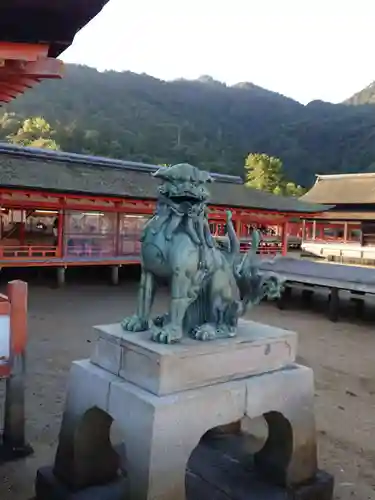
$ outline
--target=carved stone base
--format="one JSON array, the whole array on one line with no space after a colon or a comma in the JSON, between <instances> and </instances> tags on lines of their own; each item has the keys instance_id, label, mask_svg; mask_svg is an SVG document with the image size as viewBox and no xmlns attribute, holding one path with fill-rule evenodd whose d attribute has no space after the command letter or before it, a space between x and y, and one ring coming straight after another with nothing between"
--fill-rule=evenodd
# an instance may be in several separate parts
<instances>
[{"instance_id":1,"label":"carved stone base","mask_svg":"<svg viewBox=\"0 0 375 500\"><path fill-rule=\"evenodd\" d=\"M186 490L187 500L206 500L214 498L216 500L332 500L334 483L332 476L323 471L318 471L314 477L307 483L286 489L278 486L268 484L254 474L254 469L250 466L244 467L231 451L222 452L210 447L206 440L196 450L190 460L186 474ZM129 500L128 492L127 479L122 477L106 485L87 488L82 490L74 491L70 490L54 476L52 467L44 467L38 471L36 482L36 500Z\"/></svg>"},{"instance_id":2,"label":"carved stone base","mask_svg":"<svg viewBox=\"0 0 375 500\"><path fill-rule=\"evenodd\" d=\"M101 328L93 357L96 364L88 360L74 362L70 374L68 392L53 474L71 490L78 490L115 481L120 467L126 469L129 482L129 500L186 500L185 482L186 470L190 457L202 438L209 430L239 421L245 417L252 418L264 416L268 425L268 437L263 448L254 457L255 470L263 475L270 484L289 489L313 480L317 471L315 423L313 409L314 390L312 370L295 364L296 334L250 322L243 322L241 335L236 338L205 344L187 340L193 345L162 346L135 334L121 336L117 327ZM117 455L111 445L109 435L112 419L116 422L125 450L121 458Z\"/></svg>"}]
</instances>

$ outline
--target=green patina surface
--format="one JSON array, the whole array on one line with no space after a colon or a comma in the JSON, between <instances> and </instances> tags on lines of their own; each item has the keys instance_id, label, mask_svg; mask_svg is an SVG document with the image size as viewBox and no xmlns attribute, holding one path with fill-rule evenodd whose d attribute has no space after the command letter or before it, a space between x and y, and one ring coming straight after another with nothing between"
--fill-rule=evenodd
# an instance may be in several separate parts
<instances>
[{"instance_id":1,"label":"green patina surface","mask_svg":"<svg viewBox=\"0 0 375 500\"><path fill-rule=\"evenodd\" d=\"M142 273L136 314L123 320L122 325L125 330L136 332L150 330L153 341L167 344L177 342L185 335L204 341L235 336L239 317L265 297L276 298L280 296L282 285L281 280L274 274L264 274L259 271L259 261L256 253L260 238L258 232L253 232L252 247L244 256L240 255L240 246L231 219L231 212L227 212L227 229L228 239L219 247L211 234L207 218L208 186L212 179L208 173L188 164L180 164L172 167L159 169L153 176L161 181L156 212L143 230L141 255ZM170 289L170 308L164 315L151 319L151 311L157 285L166 281Z\"/></svg>"}]
</instances>

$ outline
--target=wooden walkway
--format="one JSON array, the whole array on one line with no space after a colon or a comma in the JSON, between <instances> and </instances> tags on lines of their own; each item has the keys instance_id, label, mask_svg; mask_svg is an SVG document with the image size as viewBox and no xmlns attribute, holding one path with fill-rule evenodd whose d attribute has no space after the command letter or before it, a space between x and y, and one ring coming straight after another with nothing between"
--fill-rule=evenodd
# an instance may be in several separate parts
<instances>
[{"instance_id":1,"label":"wooden walkway","mask_svg":"<svg viewBox=\"0 0 375 500\"><path fill-rule=\"evenodd\" d=\"M328 312L329 318L333 321L337 321L339 316L340 296L341 292L346 291L350 293L352 298L357 304L358 313L362 315L365 297L375 298L375 269L357 266L317 262L289 257L280 257L270 261L263 261L260 268L264 271L269 271L277 273L286 280L284 293L279 302L279 308L285 307L293 289L300 289L306 299L310 298L318 288L329 290L329 303Z\"/></svg>"}]
</instances>

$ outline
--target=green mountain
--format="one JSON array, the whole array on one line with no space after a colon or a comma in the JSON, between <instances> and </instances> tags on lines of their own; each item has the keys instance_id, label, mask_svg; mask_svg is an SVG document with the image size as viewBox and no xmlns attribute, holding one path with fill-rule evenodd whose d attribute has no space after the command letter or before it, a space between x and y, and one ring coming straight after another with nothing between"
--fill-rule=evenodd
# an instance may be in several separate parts
<instances>
[{"instance_id":1,"label":"green mountain","mask_svg":"<svg viewBox=\"0 0 375 500\"><path fill-rule=\"evenodd\" d=\"M56 132L54 138L63 150L156 163L169 163L187 161L208 169L242 175L244 160L249 152L264 152L282 159L287 179L308 187L313 182L315 173L327 173L369 171L375 167L375 105L352 106L359 103L356 95L346 103L335 105L315 100L305 107L294 100L246 82L231 86L218 82L206 75L195 81L181 80L166 82L143 74L108 72L101 73L92 68L69 65L64 80L44 82L16 100L4 110L24 117L43 116ZM0 131L0 138L5 138L6 131ZM375 102L369 97L366 102Z\"/></svg>"}]
</instances>

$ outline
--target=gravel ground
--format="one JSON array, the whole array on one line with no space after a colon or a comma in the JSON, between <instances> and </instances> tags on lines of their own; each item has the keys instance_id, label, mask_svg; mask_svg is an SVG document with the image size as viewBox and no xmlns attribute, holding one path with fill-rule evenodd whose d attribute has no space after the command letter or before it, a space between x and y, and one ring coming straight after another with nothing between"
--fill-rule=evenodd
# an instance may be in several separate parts
<instances>
[{"instance_id":1,"label":"gravel ground","mask_svg":"<svg viewBox=\"0 0 375 500\"><path fill-rule=\"evenodd\" d=\"M295 298L288 310L280 311L272 304L261 304L251 314L251 318L257 321L297 331L300 339L299 351L300 361L314 368L316 383L316 411L319 442L319 466L334 474L336 479L335 500L375 500L375 334L373 326L375 319L375 307L370 311L365 321L356 320L348 302L343 309L344 317L341 322L332 325L322 313L323 302L320 297L308 310ZM135 308L136 282L131 280L117 287L110 287L106 284L69 284L63 289L53 289L46 285L30 285L29 316L29 334L27 396L27 436L35 451L35 455L25 460L1 466L0 483L0 500L26 500L32 498L35 473L38 467L52 462L64 403L67 372L72 361L89 355L93 338L92 325L118 321ZM160 295L157 300L156 309L161 310L166 296Z\"/></svg>"}]
</instances>

